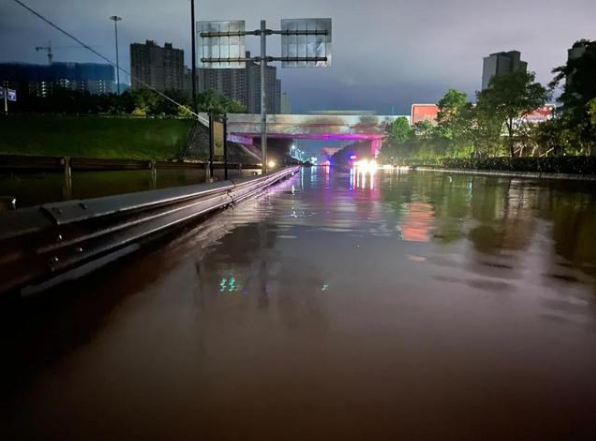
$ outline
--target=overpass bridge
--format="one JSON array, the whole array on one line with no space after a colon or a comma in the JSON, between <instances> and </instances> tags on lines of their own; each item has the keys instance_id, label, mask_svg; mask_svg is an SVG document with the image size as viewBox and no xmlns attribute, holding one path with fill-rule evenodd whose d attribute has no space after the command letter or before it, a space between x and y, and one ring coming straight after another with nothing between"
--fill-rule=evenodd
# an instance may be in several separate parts
<instances>
[{"instance_id":1,"label":"overpass bridge","mask_svg":"<svg viewBox=\"0 0 596 441\"><path fill-rule=\"evenodd\" d=\"M376 155L380 151L383 139L387 134L387 127L399 117L392 115L358 115L326 114L322 115L310 114L294 114L290 115L267 115L267 131L270 138L302 139L365 140L371 140L371 154ZM228 114L228 125L229 139L238 142L249 144L253 143L254 138L260 138L260 114Z\"/></svg>"}]
</instances>

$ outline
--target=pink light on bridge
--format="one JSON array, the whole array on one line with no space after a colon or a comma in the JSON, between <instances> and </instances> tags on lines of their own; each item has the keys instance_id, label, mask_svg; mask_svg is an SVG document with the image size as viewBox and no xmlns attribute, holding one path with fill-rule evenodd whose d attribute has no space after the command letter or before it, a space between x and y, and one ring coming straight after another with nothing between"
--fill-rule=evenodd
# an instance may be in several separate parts
<instances>
[{"instance_id":1,"label":"pink light on bridge","mask_svg":"<svg viewBox=\"0 0 596 441\"><path fill-rule=\"evenodd\" d=\"M382 138L374 138L372 139L371 140L371 157L375 158L380 154L382 146Z\"/></svg>"}]
</instances>

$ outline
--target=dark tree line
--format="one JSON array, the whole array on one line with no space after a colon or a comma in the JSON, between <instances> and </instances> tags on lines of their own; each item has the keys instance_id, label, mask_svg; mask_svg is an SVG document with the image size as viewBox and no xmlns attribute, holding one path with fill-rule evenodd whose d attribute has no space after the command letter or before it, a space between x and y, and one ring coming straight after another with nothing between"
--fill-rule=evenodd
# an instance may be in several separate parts
<instances>
[{"instance_id":1,"label":"dark tree line","mask_svg":"<svg viewBox=\"0 0 596 441\"><path fill-rule=\"evenodd\" d=\"M178 91L166 91L164 94L168 99L148 89L144 89L124 92L120 95L113 94L93 95L86 91L77 91L56 87L47 96L41 97L34 94L19 94L18 101L10 106L13 112L62 114L73 115L109 115L120 116L187 117L191 115L192 101L186 92ZM221 113L240 113L246 110L244 106L236 101L230 100L211 90L198 95L198 106L200 111L207 111L211 110Z\"/></svg>"}]
</instances>

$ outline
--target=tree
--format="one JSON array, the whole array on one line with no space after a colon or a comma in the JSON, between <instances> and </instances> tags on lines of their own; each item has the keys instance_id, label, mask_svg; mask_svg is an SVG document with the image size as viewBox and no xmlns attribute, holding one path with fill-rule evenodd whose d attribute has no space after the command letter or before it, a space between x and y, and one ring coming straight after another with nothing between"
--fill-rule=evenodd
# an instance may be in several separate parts
<instances>
[{"instance_id":1,"label":"tree","mask_svg":"<svg viewBox=\"0 0 596 441\"><path fill-rule=\"evenodd\" d=\"M381 151L381 158L386 162L394 163L395 158L403 158L407 156L406 147L407 142L412 138L413 134L410 124L407 118L403 117L398 117L387 129L388 135L383 144Z\"/></svg>"},{"instance_id":2,"label":"tree","mask_svg":"<svg viewBox=\"0 0 596 441\"><path fill-rule=\"evenodd\" d=\"M558 100L563 104L561 117L564 125L576 142L580 144L584 153L592 154L596 145L596 120L594 116L594 108L592 102L596 97L596 41L580 40L574 44L572 49L576 55L569 58L566 64L553 70L555 77L551 84L551 88L558 87L564 80L563 92Z\"/></svg>"},{"instance_id":3,"label":"tree","mask_svg":"<svg viewBox=\"0 0 596 441\"><path fill-rule=\"evenodd\" d=\"M449 139L454 139L457 133L460 129L460 116L467 103L468 99L467 94L450 88L443 98L439 101L438 105L439 111L437 117L437 124L438 132Z\"/></svg>"},{"instance_id":4,"label":"tree","mask_svg":"<svg viewBox=\"0 0 596 441\"><path fill-rule=\"evenodd\" d=\"M190 96L186 92L175 90L171 90L163 93L170 99L160 96L158 102L153 110L155 114L175 116L184 113L185 108L190 108L191 104Z\"/></svg>"},{"instance_id":5,"label":"tree","mask_svg":"<svg viewBox=\"0 0 596 441\"><path fill-rule=\"evenodd\" d=\"M473 152L476 157L494 157L500 155L502 147L501 136L503 124L503 120L498 116L490 109L478 105L469 107L466 112L466 117L469 121L469 133L470 139L473 145Z\"/></svg>"},{"instance_id":6,"label":"tree","mask_svg":"<svg viewBox=\"0 0 596 441\"><path fill-rule=\"evenodd\" d=\"M506 74L493 76L487 89L477 93L477 107L488 116L493 117L498 121L505 124L507 130L509 151L512 158L515 154L515 138L518 127L517 120L527 114L543 106L546 102L549 96L547 89L535 81L535 74L521 71L517 71Z\"/></svg>"},{"instance_id":7,"label":"tree","mask_svg":"<svg viewBox=\"0 0 596 441\"><path fill-rule=\"evenodd\" d=\"M198 95L199 108L203 111L212 111L219 114L232 113L242 113L246 111L246 109L239 101L231 100L220 94L216 91L211 89Z\"/></svg>"},{"instance_id":8,"label":"tree","mask_svg":"<svg viewBox=\"0 0 596 441\"><path fill-rule=\"evenodd\" d=\"M546 155L550 154L557 155L568 149L568 141L569 135L561 119L553 118L553 119L534 125L532 135L538 145L538 149L542 154Z\"/></svg>"},{"instance_id":9,"label":"tree","mask_svg":"<svg viewBox=\"0 0 596 441\"><path fill-rule=\"evenodd\" d=\"M435 132L435 127L431 121L423 120L425 121L419 121L414 124L413 129L413 133L418 137L425 138L429 138L433 136Z\"/></svg>"},{"instance_id":10,"label":"tree","mask_svg":"<svg viewBox=\"0 0 596 441\"><path fill-rule=\"evenodd\" d=\"M149 89L139 89L131 92L132 99L134 104L134 109L132 114L138 116L145 116L158 114L158 107L161 103L162 99L158 94L153 91Z\"/></svg>"},{"instance_id":11,"label":"tree","mask_svg":"<svg viewBox=\"0 0 596 441\"><path fill-rule=\"evenodd\" d=\"M472 104L468 102L468 96L463 92L458 91L454 89L450 89L438 103L439 110L437 118L437 134L449 140L449 150L452 156L468 155L472 142L472 137L471 130L474 123L473 119L474 115Z\"/></svg>"},{"instance_id":12,"label":"tree","mask_svg":"<svg viewBox=\"0 0 596 441\"><path fill-rule=\"evenodd\" d=\"M591 122L592 124L596 125L596 97L589 102L589 110Z\"/></svg>"},{"instance_id":13,"label":"tree","mask_svg":"<svg viewBox=\"0 0 596 441\"><path fill-rule=\"evenodd\" d=\"M403 143L410 139L412 135L412 129L409 122L407 118L403 117L399 117L391 124L389 132L389 138L394 142L399 143Z\"/></svg>"}]
</instances>

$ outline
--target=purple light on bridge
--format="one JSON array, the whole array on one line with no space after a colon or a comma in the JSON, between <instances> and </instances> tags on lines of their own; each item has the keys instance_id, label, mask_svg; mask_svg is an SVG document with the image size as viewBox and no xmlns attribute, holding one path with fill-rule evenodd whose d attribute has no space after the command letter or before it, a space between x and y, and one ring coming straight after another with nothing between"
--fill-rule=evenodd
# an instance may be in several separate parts
<instances>
[{"instance_id":1,"label":"purple light on bridge","mask_svg":"<svg viewBox=\"0 0 596 441\"><path fill-rule=\"evenodd\" d=\"M382 142L385 137L384 135L374 134L289 134L269 133L268 138L287 139L298 139L331 140L352 140L357 141L370 140L371 144L370 151L371 156L375 158L379 155L382 146ZM257 138L259 135L252 133L237 133L235 135L250 138Z\"/></svg>"}]
</instances>

